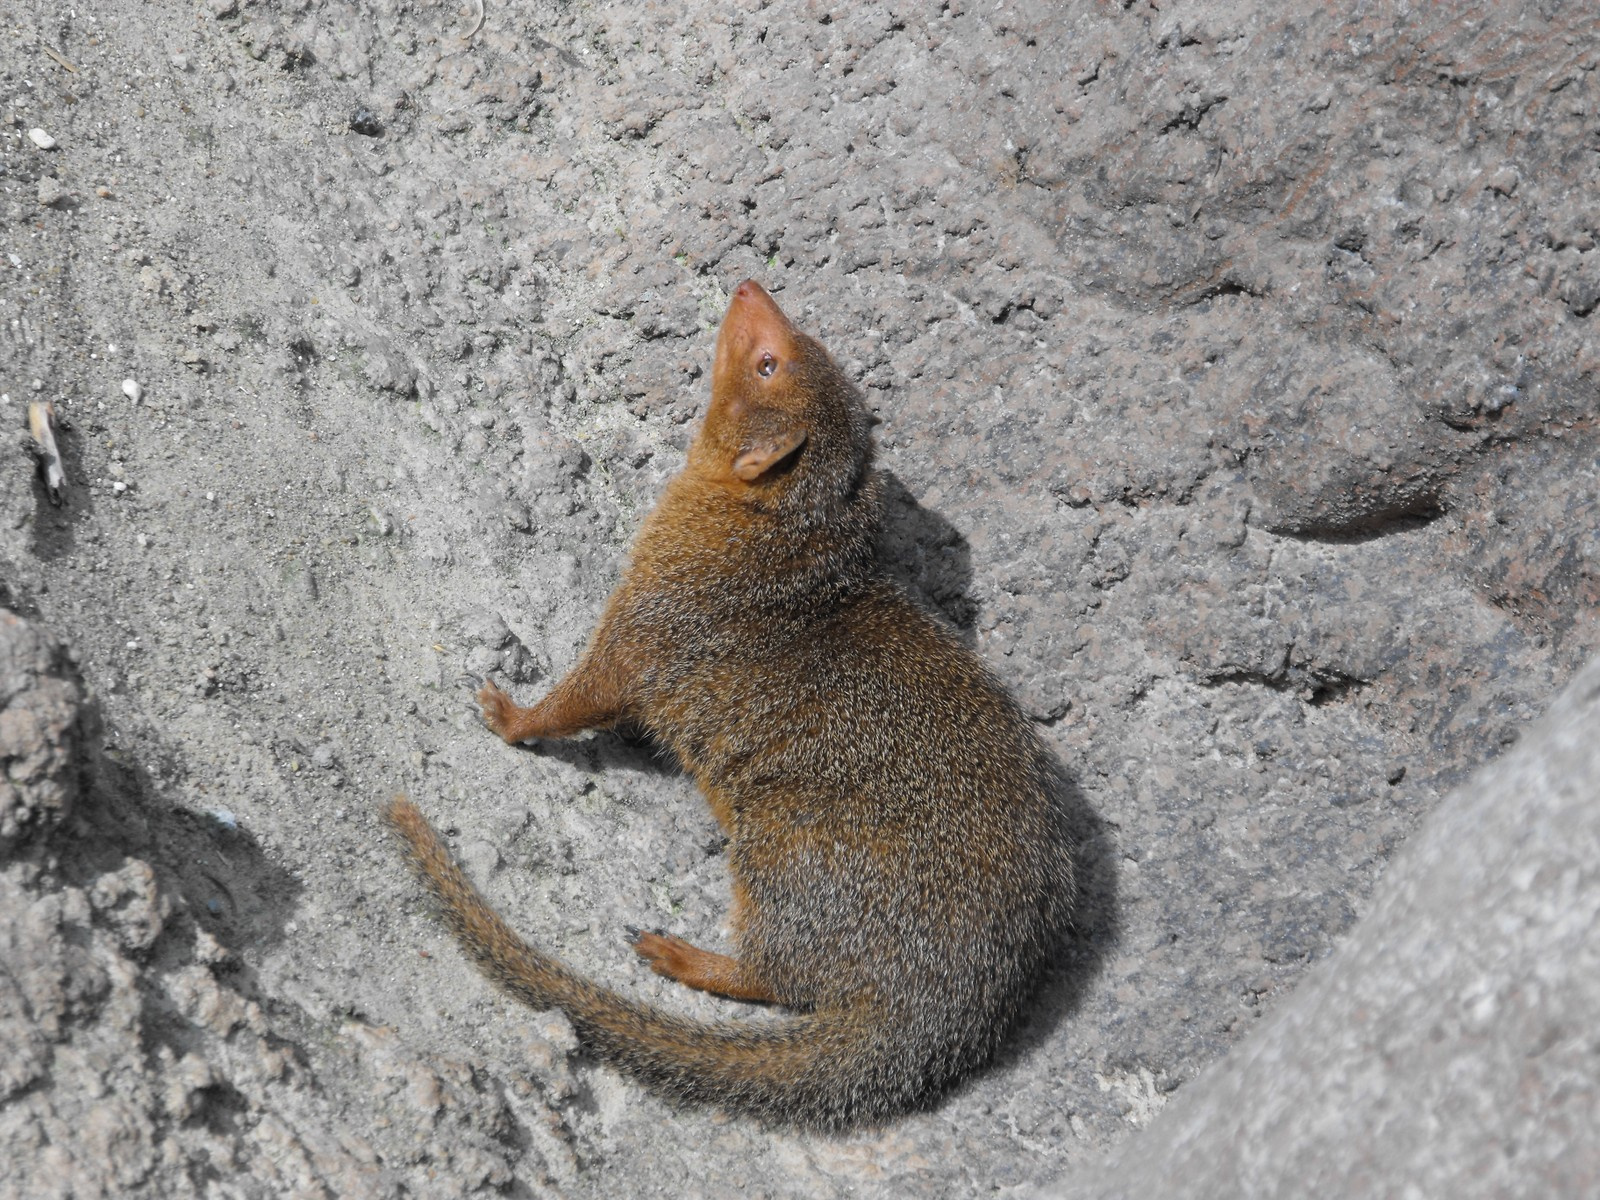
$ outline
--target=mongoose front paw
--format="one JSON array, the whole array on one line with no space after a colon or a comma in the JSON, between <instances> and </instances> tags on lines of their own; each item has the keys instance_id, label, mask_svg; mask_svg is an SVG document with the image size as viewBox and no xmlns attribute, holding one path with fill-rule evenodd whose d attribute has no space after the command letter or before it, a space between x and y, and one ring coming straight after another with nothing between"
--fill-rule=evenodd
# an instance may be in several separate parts
<instances>
[{"instance_id":1,"label":"mongoose front paw","mask_svg":"<svg viewBox=\"0 0 1600 1200\"><path fill-rule=\"evenodd\" d=\"M704 953L684 940L658 931L640 932L630 927L630 940L634 951L647 961L655 972L670 978L680 980L693 972L693 966Z\"/></svg>"},{"instance_id":2,"label":"mongoose front paw","mask_svg":"<svg viewBox=\"0 0 1600 1200\"><path fill-rule=\"evenodd\" d=\"M514 734L513 724L519 708L507 694L491 681L485 681L476 696L484 722L492 731L510 744L519 740Z\"/></svg>"}]
</instances>

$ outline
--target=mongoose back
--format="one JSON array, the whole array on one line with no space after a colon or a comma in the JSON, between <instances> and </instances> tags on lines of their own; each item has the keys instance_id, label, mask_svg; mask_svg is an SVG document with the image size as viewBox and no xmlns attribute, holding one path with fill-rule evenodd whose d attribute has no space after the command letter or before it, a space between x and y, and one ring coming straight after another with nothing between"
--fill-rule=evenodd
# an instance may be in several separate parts
<instances>
[{"instance_id":1,"label":"mongoose back","mask_svg":"<svg viewBox=\"0 0 1600 1200\"><path fill-rule=\"evenodd\" d=\"M884 575L875 558L881 499L864 399L820 345L794 327L760 285L747 280L735 290L717 341L710 406L686 462L640 530L625 571L577 665L534 705L521 708L490 682L477 694L487 725L509 743L627 722L669 747L699 784L727 836L737 957L711 952L659 933L633 934L633 947L658 972L698 989L795 1010L782 1021L705 1024L665 1014L595 984L524 941L483 901L414 804L399 797L386 812L467 952L489 976L535 1009L560 1008L604 1059L668 1093L789 1124L832 1129L879 1121L927 1104L994 1054L1054 947L1073 894L1069 847L1054 815L1046 759L1029 723L976 657Z\"/></svg>"}]
</instances>

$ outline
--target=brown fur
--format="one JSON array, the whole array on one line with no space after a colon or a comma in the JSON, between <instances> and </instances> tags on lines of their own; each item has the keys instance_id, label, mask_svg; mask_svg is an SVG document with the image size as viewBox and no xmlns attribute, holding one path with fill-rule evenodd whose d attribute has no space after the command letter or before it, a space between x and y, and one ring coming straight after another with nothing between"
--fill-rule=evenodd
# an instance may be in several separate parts
<instances>
[{"instance_id":1,"label":"brown fur","mask_svg":"<svg viewBox=\"0 0 1600 1200\"><path fill-rule=\"evenodd\" d=\"M488 726L511 742L630 722L671 748L698 782L728 836L739 955L713 954L662 934L637 935L634 948L658 971L697 988L797 1009L785 1022L702 1025L635 1004L583 978L524 942L482 900L414 805L397 798L387 813L467 950L488 974L535 1008L560 1007L602 1056L670 1093L792 1123L833 1129L888 1117L927 1103L992 1055L1050 953L1073 892L1068 846L1052 814L1044 756L1029 724L976 657L885 577L875 560L879 491L863 399L817 342L796 330L755 282L737 288L718 339L710 408L681 472L641 529L628 566L577 666L534 706L521 708L490 683L478 694Z\"/></svg>"}]
</instances>

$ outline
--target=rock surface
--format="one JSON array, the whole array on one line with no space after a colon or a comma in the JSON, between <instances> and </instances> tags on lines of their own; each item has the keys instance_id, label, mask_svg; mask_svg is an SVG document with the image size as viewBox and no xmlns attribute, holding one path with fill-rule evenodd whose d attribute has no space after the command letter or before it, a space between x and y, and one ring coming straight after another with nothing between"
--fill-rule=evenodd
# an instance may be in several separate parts
<instances>
[{"instance_id":1,"label":"rock surface","mask_svg":"<svg viewBox=\"0 0 1600 1200\"><path fill-rule=\"evenodd\" d=\"M328 0L60 7L18 0L0 80L0 550L6 677L6 737L44 748L8 793L0 847L10 991L1 1016L16 1080L0 1100L0 1195L644 1193L943 1195L1040 1186L1124 1141L1267 1014L1361 917L1389 857L1447 791L1504 749L1600 644L1600 353L1600 22L1590 5L1210 3L581 4L452 5ZM621 931L647 922L715 947L729 900L716 827L690 785L641 747L603 736L533 754L500 746L476 724L463 676L489 673L526 699L574 660L643 513L689 443L727 291L755 275L867 389L891 486L885 553L1015 689L1079 790L1085 900L1072 946L1007 1058L933 1112L840 1140L805 1137L667 1106L585 1058L561 1022L518 1009L465 968L372 820L377 803L403 789L448 828L473 874L516 925L608 984L700 1017L751 1015L642 973ZM26 451L26 403L52 401L69 484L55 507Z\"/></svg>"},{"instance_id":2,"label":"rock surface","mask_svg":"<svg viewBox=\"0 0 1600 1200\"><path fill-rule=\"evenodd\" d=\"M77 789L74 763L77 749L80 690L68 673L63 653L42 633L9 611L0 610L0 855L25 838L55 827L69 814Z\"/></svg>"},{"instance_id":3,"label":"rock surface","mask_svg":"<svg viewBox=\"0 0 1600 1200\"><path fill-rule=\"evenodd\" d=\"M1521 746L1450 794L1390 866L1366 917L1254 1036L1188 1089L1150 1128L1093 1171L1080 1171L1046 1194L1059 1197L1143 1197L1155 1195L1577 1197L1592 1193L1600 1173L1600 1054L1592 1022L1600 1000L1600 819L1595 782L1600 776L1600 659L1578 677Z\"/></svg>"}]
</instances>

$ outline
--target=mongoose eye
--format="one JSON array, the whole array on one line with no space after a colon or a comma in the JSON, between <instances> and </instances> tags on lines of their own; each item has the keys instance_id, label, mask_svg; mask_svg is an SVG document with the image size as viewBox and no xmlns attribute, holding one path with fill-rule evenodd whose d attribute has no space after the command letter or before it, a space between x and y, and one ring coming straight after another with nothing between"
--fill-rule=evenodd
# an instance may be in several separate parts
<instances>
[{"instance_id":1,"label":"mongoose eye","mask_svg":"<svg viewBox=\"0 0 1600 1200\"><path fill-rule=\"evenodd\" d=\"M763 353L762 357L758 366L758 374L764 377L770 377L774 372L777 365L777 361L773 355L769 353Z\"/></svg>"}]
</instances>

